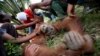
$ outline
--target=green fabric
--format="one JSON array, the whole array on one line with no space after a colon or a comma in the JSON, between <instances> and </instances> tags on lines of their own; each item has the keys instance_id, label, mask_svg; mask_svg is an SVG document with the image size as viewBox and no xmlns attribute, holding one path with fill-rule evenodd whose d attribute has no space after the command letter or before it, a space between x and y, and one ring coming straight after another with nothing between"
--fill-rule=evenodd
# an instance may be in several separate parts
<instances>
[{"instance_id":1,"label":"green fabric","mask_svg":"<svg viewBox=\"0 0 100 56\"><path fill-rule=\"evenodd\" d=\"M59 17L64 17L62 16L66 15L66 13L67 3L65 2L66 3L61 3L61 2L57 0L53 0L51 6L52 11L53 9L53 14L55 14Z\"/></svg>"}]
</instances>

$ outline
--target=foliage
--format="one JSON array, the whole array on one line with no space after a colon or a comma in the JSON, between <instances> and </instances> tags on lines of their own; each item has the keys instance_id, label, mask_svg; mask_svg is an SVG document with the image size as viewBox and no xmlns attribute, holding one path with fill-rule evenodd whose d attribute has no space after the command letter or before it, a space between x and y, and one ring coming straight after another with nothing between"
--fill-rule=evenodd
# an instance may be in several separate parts
<instances>
[{"instance_id":1,"label":"foliage","mask_svg":"<svg viewBox=\"0 0 100 56\"><path fill-rule=\"evenodd\" d=\"M98 0L85 0L85 4L89 5L91 7L99 7L100 9L99 5L100 7L100 1Z\"/></svg>"},{"instance_id":2,"label":"foliage","mask_svg":"<svg viewBox=\"0 0 100 56\"><path fill-rule=\"evenodd\" d=\"M94 56L100 56L100 13L96 14L98 13L94 13L92 14L87 14L83 16L82 16L81 20L85 29L85 31L89 33L95 41L94 43L95 49L95 51Z\"/></svg>"},{"instance_id":3,"label":"foliage","mask_svg":"<svg viewBox=\"0 0 100 56\"><path fill-rule=\"evenodd\" d=\"M100 13L97 14L95 13L91 14L87 14L81 17L81 20L85 29L88 33L93 34L99 33L100 35L100 28L99 30L100 26Z\"/></svg>"},{"instance_id":4,"label":"foliage","mask_svg":"<svg viewBox=\"0 0 100 56\"><path fill-rule=\"evenodd\" d=\"M5 1L0 1L0 10L1 10L6 13L12 15L13 18L12 21L15 21L13 22L18 24L20 22L15 18L17 17L15 17L17 13L24 10L25 8L24 4L28 1L22 0L3 0Z\"/></svg>"},{"instance_id":5,"label":"foliage","mask_svg":"<svg viewBox=\"0 0 100 56\"><path fill-rule=\"evenodd\" d=\"M100 0L85 0L84 4L84 8L86 11L86 9L92 12L92 11L96 11L98 13L100 9Z\"/></svg>"},{"instance_id":6,"label":"foliage","mask_svg":"<svg viewBox=\"0 0 100 56\"><path fill-rule=\"evenodd\" d=\"M21 0L5 0L1 2L0 3L0 9L7 13L9 13L15 16L16 14L17 13L23 10L25 6L23 5L25 1Z\"/></svg>"},{"instance_id":7,"label":"foliage","mask_svg":"<svg viewBox=\"0 0 100 56\"><path fill-rule=\"evenodd\" d=\"M22 54L22 50L19 44L13 44L9 42L5 42L7 43L4 43L7 53L7 56L21 56Z\"/></svg>"},{"instance_id":8,"label":"foliage","mask_svg":"<svg viewBox=\"0 0 100 56\"><path fill-rule=\"evenodd\" d=\"M96 48L95 47L95 52L94 56L100 56L100 38L96 40L95 44Z\"/></svg>"},{"instance_id":9,"label":"foliage","mask_svg":"<svg viewBox=\"0 0 100 56\"><path fill-rule=\"evenodd\" d=\"M53 36L49 36L47 40L47 43L48 47L53 47L57 45L59 43L60 43L62 39L65 32L65 30L62 30L60 31Z\"/></svg>"}]
</instances>

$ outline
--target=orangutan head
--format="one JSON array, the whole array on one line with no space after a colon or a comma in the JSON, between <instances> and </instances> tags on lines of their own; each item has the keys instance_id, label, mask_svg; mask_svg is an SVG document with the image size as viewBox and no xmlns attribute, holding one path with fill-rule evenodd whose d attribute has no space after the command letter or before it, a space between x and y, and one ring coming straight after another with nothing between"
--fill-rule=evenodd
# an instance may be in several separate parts
<instances>
[{"instance_id":1,"label":"orangutan head","mask_svg":"<svg viewBox=\"0 0 100 56\"><path fill-rule=\"evenodd\" d=\"M47 35L54 35L56 31L55 32L55 28L51 25L47 24L43 24L40 26L40 30Z\"/></svg>"}]
</instances>

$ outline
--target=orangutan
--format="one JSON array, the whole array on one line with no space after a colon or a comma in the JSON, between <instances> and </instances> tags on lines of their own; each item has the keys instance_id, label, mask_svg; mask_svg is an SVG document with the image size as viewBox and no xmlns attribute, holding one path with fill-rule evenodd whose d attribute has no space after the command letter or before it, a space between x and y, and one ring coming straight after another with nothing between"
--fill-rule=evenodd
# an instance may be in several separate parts
<instances>
[{"instance_id":1,"label":"orangutan","mask_svg":"<svg viewBox=\"0 0 100 56\"><path fill-rule=\"evenodd\" d=\"M79 18L75 16L70 16L72 17L66 17L61 21L59 21L52 25L44 24L38 27L38 28L36 31L36 38L34 37L32 43L31 43L27 46L25 47L24 56L81 56L81 54L88 53L90 53L94 51L93 48L93 44L92 40L89 35L88 36L85 32L84 34L84 31L80 23ZM42 39L40 38L45 39L45 35L55 34L53 33L60 31L61 29L65 29L69 31L67 34L66 32L63 38L63 41L60 43L62 44L60 44L54 48L50 48L43 44L38 44L42 42L40 40L39 42L38 39L41 40ZM38 33L37 30L38 30L40 31ZM36 39L37 39L36 41L35 39Z\"/></svg>"}]
</instances>

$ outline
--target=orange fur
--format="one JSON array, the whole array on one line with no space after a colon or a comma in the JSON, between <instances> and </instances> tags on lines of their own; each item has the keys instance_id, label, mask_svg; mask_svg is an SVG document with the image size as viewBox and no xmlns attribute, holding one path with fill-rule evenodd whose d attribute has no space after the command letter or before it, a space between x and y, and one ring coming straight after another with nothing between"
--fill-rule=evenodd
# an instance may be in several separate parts
<instances>
[{"instance_id":1,"label":"orange fur","mask_svg":"<svg viewBox=\"0 0 100 56\"><path fill-rule=\"evenodd\" d=\"M40 32L41 33L37 33L39 34L32 39L32 44L30 44L27 46L26 46L24 54L26 55L24 56L64 56L62 55L69 56L80 56L83 52L87 52L87 49L89 50L88 52L90 52L90 50L94 50L93 49L92 44L93 46L92 40L88 39L90 38L86 39L85 37L86 41L85 39L86 42L84 46L84 48L83 46L81 50L73 51L75 50L69 50L71 49L66 50L66 46L64 45L63 44L63 43L59 45L55 48L50 48L43 44L46 42L44 42L45 40L45 35L44 34ZM74 31L77 32L84 37L85 35L85 34L78 18L79 17L66 17L68 18L63 19L65 20L59 21L54 24L53 25L57 31L58 31L63 28L64 29L66 29L70 31ZM36 31L40 29L37 29L40 27L38 26ZM90 46L90 49L87 48L89 48Z\"/></svg>"},{"instance_id":2,"label":"orange fur","mask_svg":"<svg viewBox=\"0 0 100 56\"><path fill-rule=\"evenodd\" d=\"M83 50L79 50L85 53L88 52L89 53L90 51L90 53L94 51L93 43L91 38L88 34L88 37L87 34L84 33L84 30L80 22L80 21L79 17L75 16L72 16L64 18L62 21L57 22L54 24L53 25L56 29L58 31L62 29L62 28L67 30L72 31L78 32L81 36L85 37L85 40L86 42L83 48L81 49Z\"/></svg>"},{"instance_id":3,"label":"orange fur","mask_svg":"<svg viewBox=\"0 0 100 56\"><path fill-rule=\"evenodd\" d=\"M79 32L81 34L85 33L83 31L83 30L82 26L78 17L74 16L69 16L71 17L66 17L61 21L59 21L52 25L58 30L58 31L62 29L65 29L71 31Z\"/></svg>"},{"instance_id":4,"label":"orange fur","mask_svg":"<svg viewBox=\"0 0 100 56\"><path fill-rule=\"evenodd\" d=\"M33 43L31 44L30 45L26 47L25 52L25 56L80 56L80 52L78 51L66 50L64 46L62 45L60 45L55 48L50 48L46 46L39 45L35 44L35 46Z\"/></svg>"}]
</instances>

